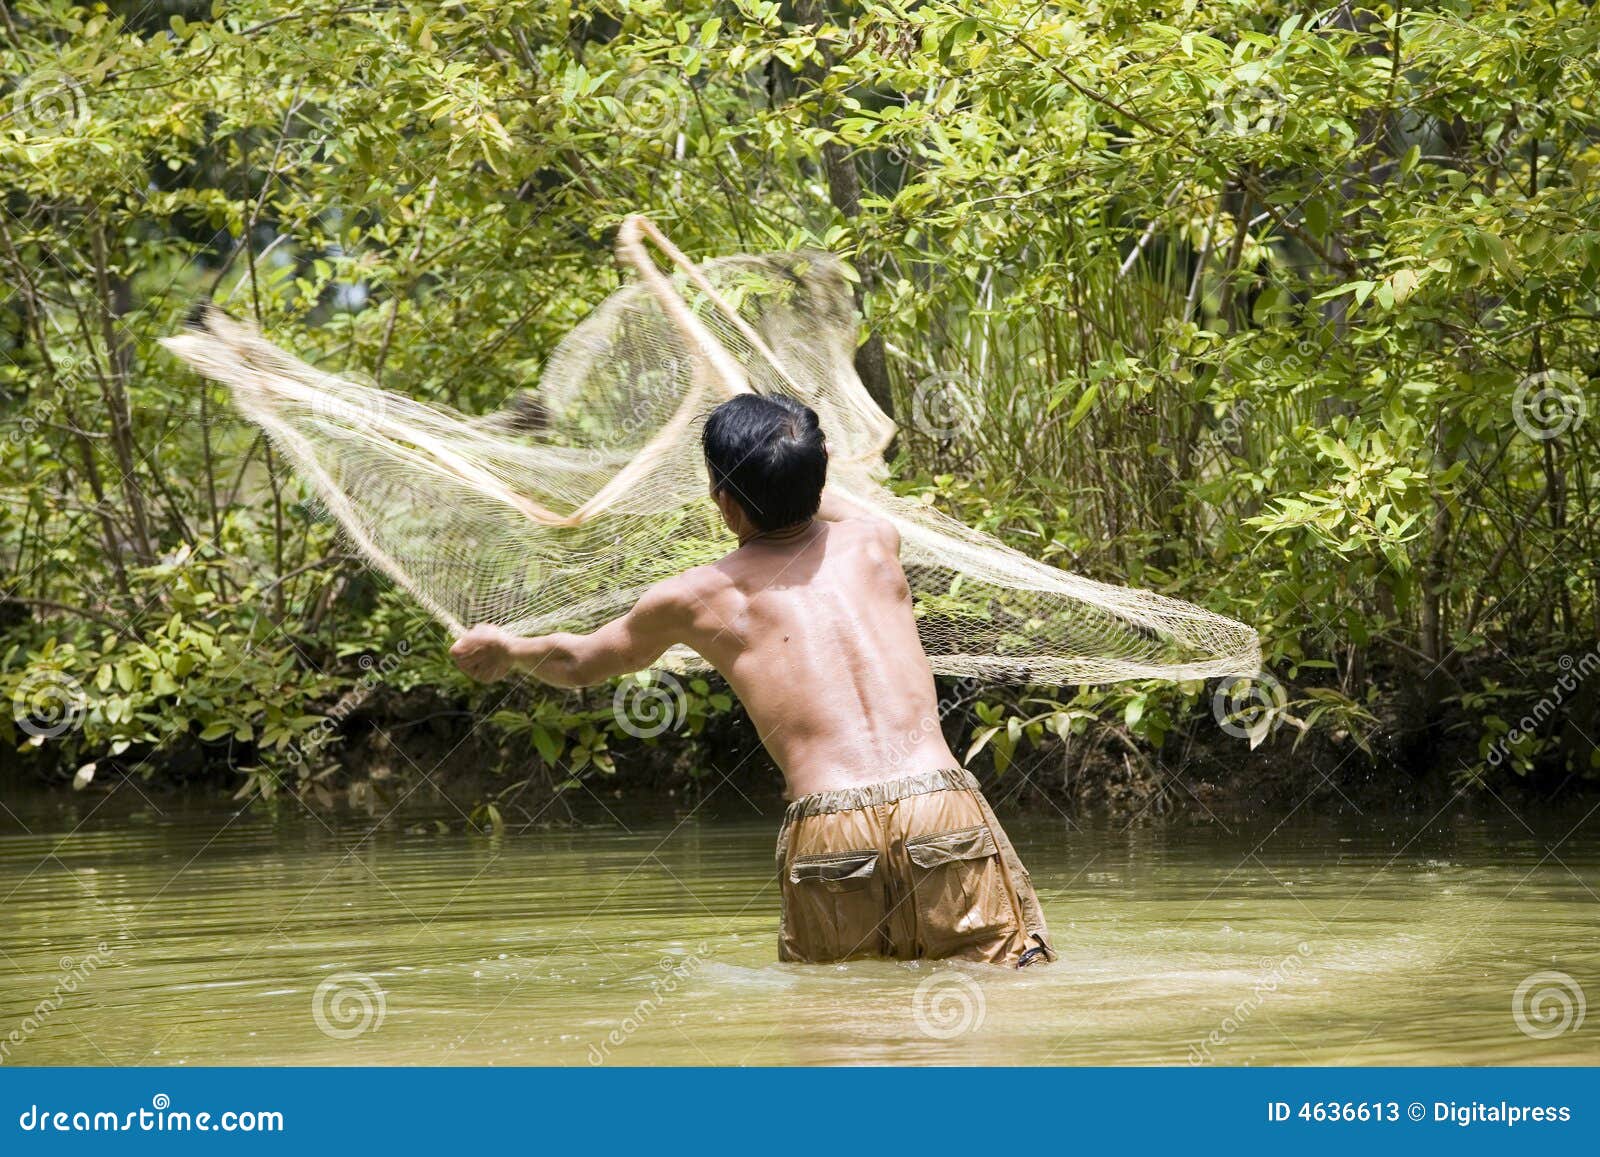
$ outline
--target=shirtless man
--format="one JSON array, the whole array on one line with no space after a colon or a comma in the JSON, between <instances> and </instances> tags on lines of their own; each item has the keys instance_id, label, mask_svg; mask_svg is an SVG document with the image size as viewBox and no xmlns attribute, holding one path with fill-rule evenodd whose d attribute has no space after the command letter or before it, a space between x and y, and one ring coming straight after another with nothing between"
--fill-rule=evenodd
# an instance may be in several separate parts
<instances>
[{"instance_id":1,"label":"shirtless man","mask_svg":"<svg viewBox=\"0 0 1600 1157\"><path fill-rule=\"evenodd\" d=\"M712 499L740 545L725 557L656 584L627 613L590 633L516 637L492 626L475 626L451 648L462 671L491 682L518 668L555 687L580 687L646 668L674 644L687 644L715 668L742 700L766 748L785 776L789 805L777 846L781 893L780 960L822 963L860 956L970 959L1018 966L1054 958L1037 898L1026 873L980 790L942 738L934 676L919 641L909 588L898 559L899 535L891 524L824 491L828 451L814 411L789 397L744 394L719 405L705 420L703 442Z\"/></svg>"}]
</instances>

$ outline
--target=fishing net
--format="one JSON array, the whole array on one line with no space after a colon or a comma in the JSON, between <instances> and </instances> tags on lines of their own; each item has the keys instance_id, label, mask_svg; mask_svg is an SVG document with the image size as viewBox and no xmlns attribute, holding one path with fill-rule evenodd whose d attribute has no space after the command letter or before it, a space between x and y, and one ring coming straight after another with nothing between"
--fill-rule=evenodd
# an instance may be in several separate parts
<instances>
[{"instance_id":1,"label":"fishing net","mask_svg":"<svg viewBox=\"0 0 1600 1157\"><path fill-rule=\"evenodd\" d=\"M487 417L471 417L315 368L269 343L254 328L208 308L189 331L164 343L199 372L227 385L239 410L266 431L363 556L409 592L454 634L483 621L522 634L589 630L627 610L651 583L724 555L733 545L708 495L699 441L700 421L714 405L740 390L789 393L816 409L830 449L829 487L896 525L924 646L937 673L1053 683L1247 676L1259 669L1258 635L1240 623L1174 598L1090 580L1031 559L921 503L897 497L885 489L883 453L895 427L869 396L852 368L857 322L842 265L822 253L736 256L692 264L642 218L629 218L618 251L640 273L568 334L546 362L537 387ZM705 666L694 652L678 646L657 665L682 671ZM643 249L648 238L676 263L669 277Z\"/></svg>"}]
</instances>

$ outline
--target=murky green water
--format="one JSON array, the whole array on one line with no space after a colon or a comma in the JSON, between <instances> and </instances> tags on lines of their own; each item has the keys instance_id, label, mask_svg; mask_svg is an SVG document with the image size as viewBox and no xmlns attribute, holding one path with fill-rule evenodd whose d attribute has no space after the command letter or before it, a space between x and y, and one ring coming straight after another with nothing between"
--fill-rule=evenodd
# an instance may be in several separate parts
<instances>
[{"instance_id":1,"label":"murky green water","mask_svg":"<svg viewBox=\"0 0 1600 1157\"><path fill-rule=\"evenodd\" d=\"M1600 1008L1577 1024L1577 1000L1600 997L1600 815L1567 834L1582 812L1532 833L1511 819L1360 819L1349 823L1074 830L1058 818L1010 825L1042 895L1062 955L1059 964L1018 973L975 967L864 962L822 968L774 962L777 895L770 865L776 814L616 821L584 830L486 835L379 829L364 821L142 805L134 812L6 802L15 814L0 814L0 1051L6 1064L547 1064L1102 1063L1600 1063ZM1527 977L1555 971L1527 987L1520 1023L1513 998Z\"/></svg>"}]
</instances>

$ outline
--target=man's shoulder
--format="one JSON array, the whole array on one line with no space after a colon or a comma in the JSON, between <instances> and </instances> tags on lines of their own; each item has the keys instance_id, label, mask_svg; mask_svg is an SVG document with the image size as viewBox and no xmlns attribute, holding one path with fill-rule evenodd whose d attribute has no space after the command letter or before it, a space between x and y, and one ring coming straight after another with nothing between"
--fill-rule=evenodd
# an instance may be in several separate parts
<instances>
[{"instance_id":1,"label":"man's shoulder","mask_svg":"<svg viewBox=\"0 0 1600 1157\"><path fill-rule=\"evenodd\" d=\"M844 528L849 532L858 534L871 541L888 546L892 549L898 549L900 538L898 530L893 522L874 511L863 511L837 521L833 525Z\"/></svg>"},{"instance_id":2,"label":"man's shoulder","mask_svg":"<svg viewBox=\"0 0 1600 1157\"><path fill-rule=\"evenodd\" d=\"M729 586L731 580L713 564L694 567L656 583L647 591L643 601L648 601L657 609L664 612L678 611L689 612Z\"/></svg>"}]
</instances>

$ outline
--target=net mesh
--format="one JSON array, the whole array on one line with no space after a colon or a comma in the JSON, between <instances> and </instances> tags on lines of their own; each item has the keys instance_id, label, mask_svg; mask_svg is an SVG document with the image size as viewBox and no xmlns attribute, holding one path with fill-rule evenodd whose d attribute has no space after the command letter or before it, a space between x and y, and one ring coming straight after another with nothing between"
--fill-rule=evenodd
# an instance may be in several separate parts
<instances>
[{"instance_id":1,"label":"net mesh","mask_svg":"<svg viewBox=\"0 0 1600 1157\"><path fill-rule=\"evenodd\" d=\"M269 343L255 329L212 308L165 345L200 372L227 385L239 410L267 431L359 551L455 633L482 621L522 634L589 630L622 613L656 581L724 555L733 544L710 500L698 439L703 415L737 389L789 393L816 409L830 449L829 487L897 526L924 647L937 673L1052 683L1245 676L1259 669L1258 635L1241 623L1168 596L1094 581L1038 562L924 505L888 492L882 455L895 427L870 398L852 367L857 324L849 285L839 262L822 253L734 256L692 265L668 248L683 264L671 278L633 256L642 276L613 294L565 337L547 361L536 389L487 417L473 417L319 370ZM678 671L705 667L699 655L677 646L657 664Z\"/></svg>"}]
</instances>

